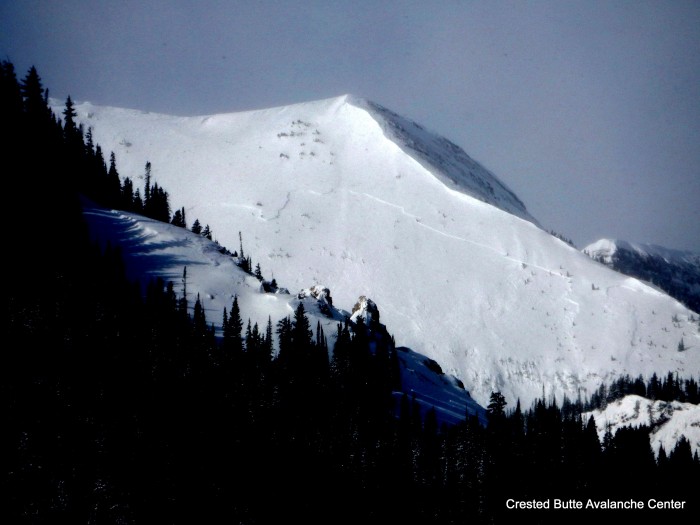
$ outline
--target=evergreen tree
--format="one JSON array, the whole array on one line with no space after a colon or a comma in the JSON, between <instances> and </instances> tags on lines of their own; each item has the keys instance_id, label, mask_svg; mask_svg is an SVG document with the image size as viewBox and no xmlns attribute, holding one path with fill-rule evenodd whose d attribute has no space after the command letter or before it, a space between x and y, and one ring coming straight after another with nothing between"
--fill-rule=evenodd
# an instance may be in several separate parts
<instances>
[{"instance_id":1,"label":"evergreen tree","mask_svg":"<svg viewBox=\"0 0 700 525\"><path fill-rule=\"evenodd\" d=\"M291 359L290 354L293 352L292 347L293 343L292 334L292 323L290 317L286 317L278 321L276 328L276 332L278 336L279 351L277 361L282 367L286 367Z\"/></svg>"},{"instance_id":2,"label":"evergreen tree","mask_svg":"<svg viewBox=\"0 0 700 525\"><path fill-rule=\"evenodd\" d=\"M77 114L75 110L74 105L70 96L68 96L66 100L65 107L63 111L64 119L64 133L65 133L67 142L70 142L73 136L77 134L78 129L75 120Z\"/></svg>"},{"instance_id":3,"label":"evergreen tree","mask_svg":"<svg viewBox=\"0 0 700 525\"><path fill-rule=\"evenodd\" d=\"M183 207L174 212L171 222L173 225L184 228L187 228L186 219L185 208Z\"/></svg>"},{"instance_id":4,"label":"evergreen tree","mask_svg":"<svg viewBox=\"0 0 700 525\"><path fill-rule=\"evenodd\" d=\"M143 201L140 194L140 190L137 188L134 193L133 204L133 211L137 213L143 213L144 211L144 206Z\"/></svg>"},{"instance_id":5,"label":"evergreen tree","mask_svg":"<svg viewBox=\"0 0 700 525\"><path fill-rule=\"evenodd\" d=\"M300 301L296 308L292 325L292 334L291 332L293 346L297 356L303 361L306 361L305 355L311 347L313 333L310 327L309 321L306 315L305 309L303 301Z\"/></svg>"},{"instance_id":6,"label":"evergreen tree","mask_svg":"<svg viewBox=\"0 0 700 525\"><path fill-rule=\"evenodd\" d=\"M170 222L170 208L168 198L168 193L156 183L151 188L150 192L149 205L145 207L145 214L153 219L165 222Z\"/></svg>"},{"instance_id":7,"label":"evergreen tree","mask_svg":"<svg viewBox=\"0 0 700 525\"><path fill-rule=\"evenodd\" d=\"M19 129L23 111L23 105L22 92L16 76L14 65L8 61L0 61L0 104L2 104L2 113L4 117L6 129L14 129L15 131Z\"/></svg>"},{"instance_id":8,"label":"evergreen tree","mask_svg":"<svg viewBox=\"0 0 700 525\"><path fill-rule=\"evenodd\" d=\"M41 80L35 67L33 65L21 83L21 92L24 102L25 113L30 126L39 130L43 128L43 124L50 115L50 111L44 97L44 92Z\"/></svg>"},{"instance_id":9,"label":"evergreen tree","mask_svg":"<svg viewBox=\"0 0 700 525\"><path fill-rule=\"evenodd\" d=\"M262 349L262 355L265 363L268 363L272 360L274 348L273 343L273 329L272 325L271 316L268 316L268 322L266 326L266 330L265 334L264 343Z\"/></svg>"},{"instance_id":10,"label":"evergreen tree","mask_svg":"<svg viewBox=\"0 0 700 525\"><path fill-rule=\"evenodd\" d=\"M134 192L133 183L129 177L125 177L122 186L121 190L120 209L128 211L135 211L134 206Z\"/></svg>"},{"instance_id":11,"label":"evergreen tree","mask_svg":"<svg viewBox=\"0 0 700 525\"><path fill-rule=\"evenodd\" d=\"M145 172L144 179L145 177L144 189L143 204L144 210L148 211L151 205L151 165L150 161L147 161L145 167Z\"/></svg>"},{"instance_id":12,"label":"evergreen tree","mask_svg":"<svg viewBox=\"0 0 700 525\"><path fill-rule=\"evenodd\" d=\"M662 395L662 391L661 384L656 373L654 372L650 380L649 384L647 388L647 393L650 399L655 400L660 399Z\"/></svg>"},{"instance_id":13,"label":"evergreen tree","mask_svg":"<svg viewBox=\"0 0 700 525\"><path fill-rule=\"evenodd\" d=\"M187 286L187 269L186 265L183 269L182 284L182 295L178 302L178 309L179 315L183 320L188 317L188 302L187 295L188 297Z\"/></svg>"},{"instance_id":14,"label":"evergreen tree","mask_svg":"<svg viewBox=\"0 0 700 525\"><path fill-rule=\"evenodd\" d=\"M258 337L257 339L258 331L256 323L254 333L251 326L251 322L250 317L248 320L245 337L245 342L246 350L247 354L251 357L252 362L257 352L258 342Z\"/></svg>"},{"instance_id":15,"label":"evergreen tree","mask_svg":"<svg viewBox=\"0 0 700 525\"><path fill-rule=\"evenodd\" d=\"M110 155L110 160L106 183L106 194L105 203L112 207L117 208L120 206L122 194L122 188L120 179L116 165L116 158L113 151Z\"/></svg>"},{"instance_id":16,"label":"evergreen tree","mask_svg":"<svg viewBox=\"0 0 700 525\"><path fill-rule=\"evenodd\" d=\"M224 337L223 342L223 351L225 358L231 361L236 361L242 355L243 349L242 331L243 323L240 312L237 296L234 296L230 314L226 322L224 323L223 332Z\"/></svg>"},{"instance_id":17,"label":"evergreen tree","mask_svg":"<svg viewBox=\"0 0 700 525\"><path fill-rule=\"evenodd\" d=\"M487 408L487 412L489 416L489 421L494 421L505 418L505 407L507 403L504 396L499 392L492 392L490 398L489 404Z\"/></svg>"}]
</instances>

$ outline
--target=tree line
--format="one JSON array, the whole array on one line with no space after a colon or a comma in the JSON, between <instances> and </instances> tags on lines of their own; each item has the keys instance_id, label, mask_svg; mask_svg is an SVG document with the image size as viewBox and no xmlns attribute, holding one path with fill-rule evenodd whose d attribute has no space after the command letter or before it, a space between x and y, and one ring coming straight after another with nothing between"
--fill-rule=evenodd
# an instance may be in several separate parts
<instances>
[{"instance_id":1,"label":"tree line","mask_svg":"<svg viewBox=\"0 0 700 525\"><path fill-rule=\"evenodd\" d=\"M582 410L589 411L597 409L603 409L610 403L629 395L636 395L650 399L669 402L674 401L686 402L694 404L700 404L700 390L697 379L691 377L683 379L669 371L664 378L660 378L655 372L647 381L640 375L633 379L627 374L620 377L608 384L602 384L582 406Z\"/></svg>"}]
</instances>

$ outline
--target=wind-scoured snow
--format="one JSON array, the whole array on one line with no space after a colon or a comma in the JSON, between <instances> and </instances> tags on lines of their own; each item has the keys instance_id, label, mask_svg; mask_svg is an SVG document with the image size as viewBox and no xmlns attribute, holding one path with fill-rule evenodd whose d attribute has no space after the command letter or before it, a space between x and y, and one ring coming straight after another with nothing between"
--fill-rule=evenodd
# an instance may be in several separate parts
<instances>
[{"instance_id":1,"label":"wind-scoured snow","mask_svg":"<svg viewBox=\"0 0 700 525\"><path fill-rule=\"evenodd\" d=\"M593 415L601 442L608 426L613 434L620 428L628 426L634 427L647 426L651 428L650 441L654 453L658 455L661 445L668 455L683 435L690 442L692 451L700 453L700 406L689 403L658 401L654 401L635 395L628 395L621 399L608 404L606 409L583 413L584 422Z\"/></svg>"},{"instance_id":2,"label":"wind-scoured snow","mask_svg":"<svg viewBox=\"0 0 700 525\"><path fill-rule=\"evenodd\" d=\"M353 98L352 102L359 107L366 108L377 120L388 137L448 187L467 194L532 222L537 221L528 213L524 204L508 187L493 174L467 155L460 147L443 137L428 131L416 122L407 119L374 102Z\"/></svg>"},{"instance_id":3,"label":"wind-scoured snow","mask_svg":"<svg viewBox=\"0 0 700 525\"><path fill-rule=\"evenodd\" d=\"M692 312L662 292L606 268L537 227L515 195L456 146L374 104L344 97L257 111L200 117L177 117L82 104L76 106L79 122L93 129L93 138L106 152L114 150L121 176L129 176L141 187L145 161L151 161L153 181L166 187L173 209L185 205L189 225L196 218L212 227L214 237L233 250L238 248L238 231L242 232L245 251L268 279L273 277L292 292L318 284L330 287L335 305L354 305L360 295L373 299L395 341L437 361L446 373L456 375L483 406L493 390L503 391L511 407L519 396L525 407L543 392L577 397L622 374L651 376L672 371L682 377L700 374L700 336ZM215 298L232 293L211 289ZM681 338L688 350L676 351ZM279 313L290 311L288 305L279 305Z\"/></svg>"}]
</instances>

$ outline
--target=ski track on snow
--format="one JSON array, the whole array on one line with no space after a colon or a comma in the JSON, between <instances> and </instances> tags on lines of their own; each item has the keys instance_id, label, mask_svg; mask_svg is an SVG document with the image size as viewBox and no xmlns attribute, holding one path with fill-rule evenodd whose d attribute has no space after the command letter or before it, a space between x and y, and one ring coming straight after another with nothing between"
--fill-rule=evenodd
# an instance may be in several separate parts
<instances>
[{"instance_id":1,"label":"ski track on snow","mask_svg":"<svg viewBox=\"0 0 700 525\"><path fill-rule=\"evenodd\" d=\"M570 279L565 275L563 275L548 268L517 259L505 253L501 252L490 246L456 235L439 230L422 222L422 218L406 211L404 206L398 205L385 200L365 192L358 192L351 190L347 190L352 194L358 196L363 196L371 199L384 205L392 207L400 210L402 214L414 220L416 224L432 232L445 237L474 245L489 251L497 255L505 258L518 264L526 264L531 267L539 269L548 272L554 272L551 274L561 278Z\"/></svg>"}]
</instances>

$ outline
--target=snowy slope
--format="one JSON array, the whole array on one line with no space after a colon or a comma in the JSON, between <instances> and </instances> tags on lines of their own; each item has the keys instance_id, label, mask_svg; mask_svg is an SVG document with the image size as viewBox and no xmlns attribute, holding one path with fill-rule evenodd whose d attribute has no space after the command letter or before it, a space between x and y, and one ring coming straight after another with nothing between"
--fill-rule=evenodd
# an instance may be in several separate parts
<instances>
[{"instance_id":1,"label":"snowy slope","mask_svg":"<svg viewBox=\"0 0 700 525\"><path fill-rule=\"evenodd\" d=\"M662 445L667 454L672 451L680 437L684 436L689 440L693 453L700 452L700 406L689 403L657 401L653 401L636 395L629 395L610 404L603 410L597 410L583 414L583 420L587 421L589 417L593 415L600 439L602 440L608 426L613 434L620 428L626 426L638 426L645 425L653 428L650 438L651 445L656 455Z\"/></svg>"},{"instance_id":2,"label":"snowy slope","mask_svg":"<svg viewBox=\"0 0 700 525\"><path fill-rule=\"evenodd\" d=\"M332 288L335 304L352 305L361 294L373 299L398 343L435 359L446 372L458 376L477 401L486 404L492 390L502 390L512 407L518 396L526 406L546 390L559 396L591 393L603 381L627 372L631 375L676 372L681 376L700 373L700 335L688 309L657 290L608 269L538 228L518 199L489 172L470 160L461 149L376 105L346 97L250 112L200 117L176 117L82 104L77 106L78 118L107 152L114 150L121 175L134 178L139 186L146 161L151 160L153 179L170 191L172 207L186 206L189 224L196 218L212 227L215 237L231 249L238 248L238 232L242 231L245 250L268 278L273 276L292 291L322 283ZM681 338L689 349L681 353L675 351Z\"/></svg>"},{"instance_id":3,"label":"snowy slope","mask_svg":"<svg viewBox=\"0 0 700 525\"><path fill-rule=\"evenodd\" d=\"M687 251L675 250L655 245L631 243L626 241L607 239L602 239L585 247L582 252L620 272L652 283L680 301L696 312L700 312L700 254Z\"/></svg>"},{"instance_id":4,"label":"snowy slope","mask_svg":"<svg viewBox=\"0 0 700 525\"><path fill-rule=\"evenodd\" d=\"M237 297L244 324L250 319L263 333L269 317L274 325L282 318L293 315L299 302L303 300L314 334L319 320L332 350L337 323L350 316L350 312L334 307L330 289L320 286L311 287L291 293L264 293L258 280L240 269L235 263L234 258L220 252L220 246L187 230L133 214L105 209L86 203L84 211L92 237L104 245L108 243L121 248L128 277L145 285L153 278L162 277L166 281L172 281L177 294L181 296L183 270L187 267L187 294L191 309L198 295L206 313L208 323L214 323L220 333L224 306L230 312L233 296ZM440 422L454 423L464 418L465 413L477 414L483 422L485 412L458 383L456 379L430 368L428 358L406 348L399 351L403 392L415 396L424 411L434 406ZM400 398L402 392L397 392L395 397Z\"/></svg>"}]
</instances>

